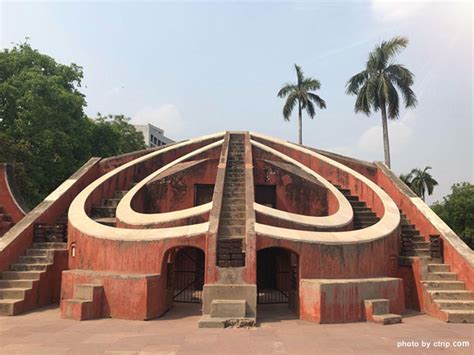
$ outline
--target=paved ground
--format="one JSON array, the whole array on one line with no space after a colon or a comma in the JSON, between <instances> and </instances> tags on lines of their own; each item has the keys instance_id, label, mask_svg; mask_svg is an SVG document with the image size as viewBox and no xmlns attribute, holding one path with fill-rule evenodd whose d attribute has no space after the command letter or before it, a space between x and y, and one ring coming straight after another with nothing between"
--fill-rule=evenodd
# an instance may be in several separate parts
<instances>
[{"instance_id":1,"label":"paved ground","mask_svg":"<svg viewBox=\"0 0 474 355\"><path fill-rule=\"evenodd\" d=\"M347 354L360 353L364 354L439 353L474 353L474 325L460 324L448 324L424 315L413 315L404 317L404 324L383 326L367 323L360 323L329 325L321 325L299 320L281 306L267 306L259 308L260 326L253 329L198 329L197 324L200 312L199 308L193 305L179 305L162 318L148 322L107 319L79 322L60 319L59 308L47 308L24 315L13 317L0 317L0 354L110 354L114 353L133 354L183 354L190 353L243 354L262 354L273 353L296 354ZM454 341L468 341L471 347L454 349ZM450 349L435 347L437 340L450 344ZM430 349L422 348L421 341L430 342ZM419 342L418 347L406 347L412 342Z\"/></svg>"}]
</instances>

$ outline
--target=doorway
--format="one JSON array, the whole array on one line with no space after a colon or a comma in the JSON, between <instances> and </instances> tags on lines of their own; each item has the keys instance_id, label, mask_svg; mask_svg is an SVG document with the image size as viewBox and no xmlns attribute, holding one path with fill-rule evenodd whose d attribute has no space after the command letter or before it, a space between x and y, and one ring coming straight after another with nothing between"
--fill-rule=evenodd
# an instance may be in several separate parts
<instances>
[{"instance_id":1,"label":"doorway","mask_svg":"<svg viewBox=\"0 0 474 355\"><path fill-rule=\"evenodd\" d=\"M272 247L257 251L257 304L286 304L295 311L297 310L298 298L298 256L294 253L285 249L276 247Z\"/></svg>"},{"instance_id":2,"label":"doorway","mask_svg":"<svg viewBox=\"0 0 474 355\"><path fill-rule=\"evenodd\" d=\"M173 302L184 303L202 303L202 294L204 283L204 252L198 248L190 247L182 247L177 250L173 261L172 268Z\"/></svg>"}]
</instances>

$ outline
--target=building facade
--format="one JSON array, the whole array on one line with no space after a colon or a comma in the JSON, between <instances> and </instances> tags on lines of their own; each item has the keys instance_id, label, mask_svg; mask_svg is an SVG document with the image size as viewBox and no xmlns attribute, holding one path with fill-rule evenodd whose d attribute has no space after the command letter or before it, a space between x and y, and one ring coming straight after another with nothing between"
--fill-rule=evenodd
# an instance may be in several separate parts
<instances>
[{"instance_id":1,"label":"building facade","mask_svg":"<svg viewBox=\"0 0 474 355\"><path fill-rule=\"evenodd\" d=\"M164 145L175 142L174 141L166 137L163 130L153 125L148 123L143 125L134 125L135 129L143 134L144 140L147 147L155 147Z\"/></svg>"}]
</instances>

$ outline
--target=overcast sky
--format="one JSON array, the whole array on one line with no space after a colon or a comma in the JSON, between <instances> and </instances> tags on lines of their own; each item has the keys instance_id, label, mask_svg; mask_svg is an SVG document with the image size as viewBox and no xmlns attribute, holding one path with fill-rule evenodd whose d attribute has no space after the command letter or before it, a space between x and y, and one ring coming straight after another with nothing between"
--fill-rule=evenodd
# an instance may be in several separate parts
<instances>
[{"instance_id":1,"label":"overcast sky","mask_svg":"<svg viewBox=\"0 0 474 355\"><path fill-rule=\"evenodd\" d=\"M392 154L392 166L396 173L408 172L413 167L433 166L432 174L440 183L429 203L449 193L452 183L474 180L473 103L472 1L413 2L337 1L236 3L227 1L202 2L98 1L6 2L0 0L0 37L2 49L29 37L31 46L65 64L73 62L84 68L83 92L87 100L86 113L94 117L97 112L129 115L137 123L149 122L163 128L167 136L177 140L224 130L251 130L294 141L298 140L295 115L289 123L283 121L281 110L283 103L275 94L283 83L295 80L294 63L301 65L306 75L318 78L323 84L318 94L327 101L327 110L318 111L314 120L304 117L304 144L371 161L383 160L381 125L378 113L368 117L353 112L354 97L345 95L345 84L349 77L363 69L370 50L381 41L397 35L407 36L411 44L395 61L405 64L416 76L414 90L418 97L418 108L408 111L402 109L400 119L389 124Z\"/></svg>"}]
</instances>

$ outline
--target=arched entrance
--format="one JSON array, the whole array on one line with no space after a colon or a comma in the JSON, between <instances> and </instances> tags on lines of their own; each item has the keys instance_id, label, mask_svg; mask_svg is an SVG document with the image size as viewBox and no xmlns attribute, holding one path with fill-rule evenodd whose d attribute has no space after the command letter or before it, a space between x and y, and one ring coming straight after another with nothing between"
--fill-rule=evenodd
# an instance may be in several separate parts
<instances>
[{"instance_id":1,"label":"arched entrance","mask_svg":"<svg viewBox=\"0 0 474 355\"><path fill-rule=\"evenodd\" d=\"M299 281L298 272L298 256L294 253L285 249L276 247L272 247L257 251L257 304L288 304L289 308L297 313L298 297L298 285Z\"/></svg>"},{"instance_id":2,"label":"arched entrance","mask_svg":"<svg viewBox=\"0 0 474 355\"><path fill-rule=\"evenodd\" d=\"M204 262L205 256L203 251L194 247L181 247L176 249L172 258L172 265L168 270L170 271L169 278L170 276L169 285L171 286L173 294L172 298L173 302L184 303L202 303L202 293L204 282Z\"/></svg>"}]
</instances>

